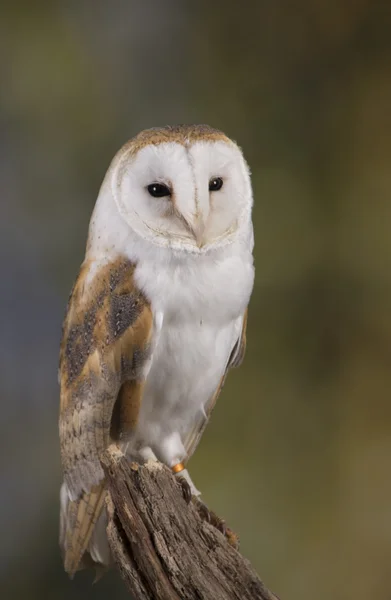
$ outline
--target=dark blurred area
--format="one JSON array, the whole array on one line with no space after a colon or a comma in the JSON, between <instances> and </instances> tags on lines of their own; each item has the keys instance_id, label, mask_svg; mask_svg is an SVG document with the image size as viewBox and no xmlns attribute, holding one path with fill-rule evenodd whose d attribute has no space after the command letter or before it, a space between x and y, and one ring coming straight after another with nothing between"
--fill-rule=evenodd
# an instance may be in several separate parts
<instances>
[{"instance_id":1,"label":"dark blurred area","mask_svg":"<svg viewBox=\"0 0 391 600\"><path fill-rule=\"evenodd\" d=\"M252 170L255 199L256 283L250 309L247 356L243 367L231 374L190 469L208 504L240 534L242 551L252 562L267 585L284 600L390 598L391 486L390 472L391 423L391 4L378 0L327 0L216 2L94 0L51 2L3 2L0 11L0 166L1 200L0 237L1 293L0 390L1 396L0 595L3 600L128 598L126 591L115 572L93 586L91 573L78 574L72 583L64 574L58 547L58 499L61 476L57 427L58 405L57 365L61 325L68 294L83 257L89 219L104 173L118 148L141 129L157 125L205 122L224 131L241 145Z\"/></svg>"}]
</instances>

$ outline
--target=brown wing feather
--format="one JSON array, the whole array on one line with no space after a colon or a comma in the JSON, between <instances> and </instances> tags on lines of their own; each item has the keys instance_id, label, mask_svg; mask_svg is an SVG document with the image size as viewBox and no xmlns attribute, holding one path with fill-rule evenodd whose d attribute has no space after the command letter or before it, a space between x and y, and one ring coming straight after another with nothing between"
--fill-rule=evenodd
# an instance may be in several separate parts
<instances>
[{"instance_id":1,"label":"brown wing feather","mask_svg":"<svg viewBox=\"0 0 391 600\"><path fill-rule=\"evenodd\" d=\"M83 568L82 559L91 537L94 528L104 504L106 492L103 481L99 486L94 486L89 493L83 493L80 498L75 501L70 501L67 508L66 528L60 534L60 543L63 549L64 563L65 570L72 577L79 568Z\"/></svg>"},{"instance_id":2,"label":"brown wing feather","mask_svg":"<svg viewBox=\"0 0 391 600\"><path fill-rule=\"evenodd\" d=\"M130 434L136 423L142 399L143 382L143 369L150 356L153 318L149 302L135 285L133 277L135 266L125 259L120 259L101 268L87 286L86 279L92 266L87 263L83 265L71 295L64 324L60 356L60 378L61 392L59 425L62 462L65 482L71 498L66 509L65 524L66 534L62 533L61 541L63 545L65 569L71 574L76 571L90 540L94 525L102 509L105 494L100 455L113 441Z\"/></svg>"},{"instance_id":3,"label":"brown wing feather","mask_svg":"<svg viewBox=\"0 0 391 600\"><path fill-rule=\"evenodd\" d=\"M189 459L194 452L199 442L213 410L220 393L224 385L228 372L231 367L239 367L245 355L246 345L246 333L248 308L244 313L241 333L231 352L224 374L221 378L218 386L214 393L205 407L205 414L197 420L188 435L184 444L187 454L187 459Z\"/></svg>"}]
</instances>

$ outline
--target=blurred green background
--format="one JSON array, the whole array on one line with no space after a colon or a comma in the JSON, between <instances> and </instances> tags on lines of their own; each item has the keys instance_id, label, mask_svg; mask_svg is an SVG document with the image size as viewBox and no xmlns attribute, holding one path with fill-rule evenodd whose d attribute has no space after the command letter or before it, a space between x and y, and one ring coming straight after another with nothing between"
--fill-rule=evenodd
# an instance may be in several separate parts
<instances>
[{"instance_id":1,"label":"blurred green background","mask_svg":"<svg viewBox=\"0 0 391 600\"><path fill-rule=\"evenodd\" d=\"M190 466L196 485L203 490L204 498L240 534L242 551L253 563L268 586L284 600L390 598L391 530L391 367L391 3L373 0L255 0L246 2L90 0L47 2L3 2L0 11L0 176L1 194L0 247L1 288L0 387L1 398L0 593L3 600L128 598L120 579L113 573L93 587L91 573L82 573L71 583L63 572L57 542L60 467L57 428L58 401L57 362L61 325L68 294L83 256L89 219L103 175L118 147L142 128L166 124L204 122L221 129L240 143L252 168L255 198L256 284L251 304L247 356L243 367L230 375L210 425Z\"/></svg>"}]
</instances>

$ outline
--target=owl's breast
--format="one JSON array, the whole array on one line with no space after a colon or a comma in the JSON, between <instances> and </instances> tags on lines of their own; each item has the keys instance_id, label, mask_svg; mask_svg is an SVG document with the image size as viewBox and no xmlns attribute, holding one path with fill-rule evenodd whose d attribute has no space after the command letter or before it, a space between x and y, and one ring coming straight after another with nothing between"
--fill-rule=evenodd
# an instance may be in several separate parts
<instances>
[{"instance_id":1,"label":"owl's breast","mask_svg":"<svg viewBox=\"0 0 391 600\"><path fill-rule=\"evenodd\" d=\"M140 263L136 270L135 278L139 286L145 293L155 311L162 313L165 327L170 323L183 326L199 322L208 323L212 326L223 326L242 315L248 304L253 285L254 277L253 257L249 250L233 245L223 252L196 256L186 255L177 260L172 256L162 253L158 260Z\"/></svg>"},{"instance_id":2,"label":"owl's breast","mask_svg":"<svg viewBox=\"0 0 391 600\"><path fill-rule=\"evenodd\" d=\"M215 392L225 371L230 354L241 332L242 318L248 303L253 283L253 270L251 254L234 253L218 257L206 256L189 258L180 262L172 260L166 264L140 265L138 272L138 283L150 300L154 311L162 315L162 326L153 354L151 368L147 377L138 429L139 438L156 449L163 439L169 439L172 433L177 432L183 440L200 414L205 414L205 408Z\"/></svg>"},{"instance_id":3,"label":"owl's breast","mask_svg":"<svg viewBox=\"0 0 391 600\"><path fill-rule=\"evenodd\" d=\"M159 455L159 446L174 433L178 433L182 441L186 438L196 419L205 412L205 407L214 394L224 373L234 342L236 328L234 321L222 326L193 321L185 324L167 323L163 326L153 357L151 368L145 386L138 428L139 437L147 444L153 447Z\"/></svg>"}]
</instances>

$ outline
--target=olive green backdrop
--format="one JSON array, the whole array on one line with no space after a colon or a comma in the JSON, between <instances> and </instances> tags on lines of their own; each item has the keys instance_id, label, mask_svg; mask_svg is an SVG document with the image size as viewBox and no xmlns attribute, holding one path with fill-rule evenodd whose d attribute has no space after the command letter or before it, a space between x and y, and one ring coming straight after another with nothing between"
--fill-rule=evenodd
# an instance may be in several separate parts
<instances>
[{"instance_id":1,"label":"olive green backdrop","mask_svg":"<svg viewBox=\"0 0 391 600\"><path fill-rule=\"evenodd\" d=\"M2 2L0 21L0 275L0 394L1 402L0 587L3 600L127 598L125 590L114 573L92 587L90 574L82 573L71 583L63 572L57 544L59 471L57 360L62 318L68 294L82 258L89 218L104 172L117 149L141 128L172 123L206 122L225 131L242 146L253 173L255 200L256 282L250 310L247 355L243 367L230 375L211 423L189 468L205 499L240 534L242 552L250 558L269 587L285 600L391 598L391 489L390 466L391 440L391 4L374 0L221 1L139 0L37 2Z\"/></svg>"}]
</instances>

